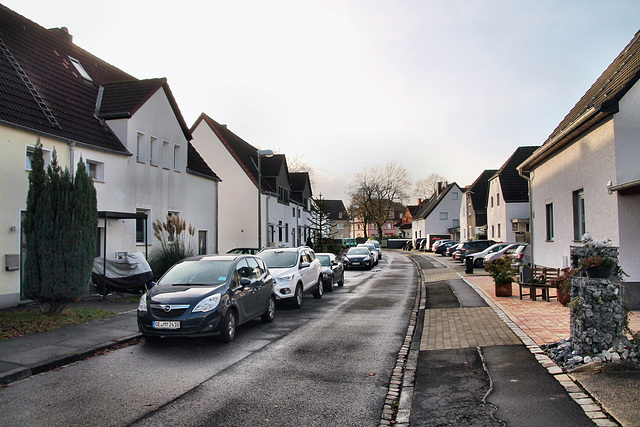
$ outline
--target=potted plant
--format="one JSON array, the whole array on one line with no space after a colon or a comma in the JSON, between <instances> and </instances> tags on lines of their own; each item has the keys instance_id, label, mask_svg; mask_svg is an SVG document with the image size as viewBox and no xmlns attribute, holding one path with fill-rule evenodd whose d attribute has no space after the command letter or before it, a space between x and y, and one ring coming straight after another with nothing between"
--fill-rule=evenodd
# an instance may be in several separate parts
<instances>
[{"instance_id":1,"label":"potted plant","mask_svg":"<svg viewBox=\"0 0 640 427\"><path fill-rule=\"evenodd\" d=\"M571 296L571 277L577 275L577 270L572 268L565 268L561 270L561 274L556 278L549 279L549 286L556 288L558 302L565 306L569 303Z\"/></svg>"},{"instance_id":2,"label":"potted plant","mask_svg":"<svg viewBox=\"0 0 640 427\"><path fill-rule=\"evenodd\" d=\"M512 283L515 279L516 272L512 267L512 261L511 257L505 256L504 257L498 258L488 263L484 268L494 280L495 286L495 295L499 297L502 296L512 296Z\"/></svg>"},{"instance_id":3,"label":"potted plant","mask_svg":"<svg viewBox=\"0 0 640 427\"><path fill-rule=\"evenodd\" d=\"M582 270L584 270L589 278L606 278L610 276L613 268L617 265L616 259L606 256L592 255L581 259L579 263Z\"/></svg>"}]
</instances>

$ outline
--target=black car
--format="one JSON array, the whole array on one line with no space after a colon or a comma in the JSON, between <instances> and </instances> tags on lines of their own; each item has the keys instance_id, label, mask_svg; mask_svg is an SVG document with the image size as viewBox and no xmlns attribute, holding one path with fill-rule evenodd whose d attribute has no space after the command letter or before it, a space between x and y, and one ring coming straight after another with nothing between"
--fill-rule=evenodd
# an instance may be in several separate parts
<instances>
[{"instance_id":1,"label":"black car","mask_svg":"<svg viewBox=\"0 0 640 427\"><path fill-rule=\"evenodd\" d=\"M150 338L180 336L219 335L222 341L227 342L234 340L237 326L259 316L265 322L272 322L275 317L275 297L272 277L262 259L252 255L209 255L189 258L174 265L140 300L137 313L138 327L143 336Z\"/></svg>"},{"instance_id":2,"label":"black car","mask_svg":"<svg viewBox=\"0 0 640 427\"><path fill-rule=\"evenodd\" d=\"M364 268L369 269L373 268L374 264L374 257L369 248L365 246L359 246L350 248L343 258L344 266L345 269L354 268Z\"/></svg>"},{"instance_id":3,"label":"black car","mask_svg":"<svg viewBox=\"0 0 640 427\"><path fill-rule=\"evenodd\" d=\"M332 253L317 253L316 256L321 262L322 275L322 279L324 290L329 292L333 291L334 285L336 282L338 286L344 286L344 267L342 262Z\"/></svg>"},{"instance_id":4,"label":"black car","mask_svg":"<svg viewBox=\"0 0 640 427\"><path fill-rule=\"evenodd\" d=\"M491 240L469 240L460 244L457 249L453 255L454 259L460 262L464 262L465 256L482 251L498 242Z\"/></svg>"},{"instance_id":5,"label":"black car","mask_svg":"<svg viewBox=\"0 0 640 427\"><path fill-rule=\"evenodd\" d=\"M439 254L443 256L447 255L446 254L447 249L451 247L452 246L459 244L459 242L458 242L450 241L452 242L447 242L443 243L436 247L434 251L435 254Z\"/></svg>"}]
</instances>

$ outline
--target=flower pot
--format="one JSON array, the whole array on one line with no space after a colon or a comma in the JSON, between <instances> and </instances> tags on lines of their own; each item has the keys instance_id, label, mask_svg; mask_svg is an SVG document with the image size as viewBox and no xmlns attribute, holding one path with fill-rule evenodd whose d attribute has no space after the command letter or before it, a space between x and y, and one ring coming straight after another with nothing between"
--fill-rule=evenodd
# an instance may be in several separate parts
<instances>
[{"instance_id":1,"label":"flower pot","mask_svg":"<svg viewBox=\"0 0 640 427\"><path fill-rule=\"evenodd\" d=\"M561 305L565 306L569 303L571 298L570 294L570 290L569 292L563 292L560 288L556 288L557 297L558 301Z\"/></svg>"},{"instance_id":2,"label":"flower pot","mask_svg":"<svg viewBox=\"0 0 640 427\"><path fill-rule=\"evenodd\" d=\"M611 274L612 270L612 266L607 266L605 267L589 267L585 268L586 274L587 272L587 277L592 278L608 278Z\"/></svg>"},{"instance_id":3,"label":"flower pot","mask_svg":"<svg viewBox=\"0 0 640 427\"><path fill-rule=\"evenodd\" d=\"M495 286L495 293L496 297L508 297L512 296L512 283L505 283L507 284L502 283L500 284L496 283Z\"/></svg>"}]
</instances>

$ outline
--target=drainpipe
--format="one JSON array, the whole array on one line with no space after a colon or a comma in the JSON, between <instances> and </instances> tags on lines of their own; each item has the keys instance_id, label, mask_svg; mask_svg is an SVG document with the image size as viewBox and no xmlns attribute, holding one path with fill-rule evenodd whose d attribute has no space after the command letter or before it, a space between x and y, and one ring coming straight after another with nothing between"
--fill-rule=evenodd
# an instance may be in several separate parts
<instances>
[{"instance_id":1,"label":"drainpipe","mask_svg":"<svg viewBox=\"0 0 640 427\"><path fill-rule=\"evenodd\" d=\"M69 142L69 149L70 163L69 168L71 177L73 178L75 174L75 168L74 151L76 144L74 141L70 141L72 142Z\"/></svg>"}]
</instances>

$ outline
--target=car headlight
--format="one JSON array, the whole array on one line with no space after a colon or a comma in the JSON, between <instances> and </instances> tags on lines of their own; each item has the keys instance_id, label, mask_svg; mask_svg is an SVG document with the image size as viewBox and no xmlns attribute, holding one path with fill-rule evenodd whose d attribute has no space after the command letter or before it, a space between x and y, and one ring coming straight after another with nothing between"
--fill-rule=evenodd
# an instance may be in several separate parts
<instances>
[{"instance_id":1,"label":"car headlight","mask_svg":"<svg viewBox=\"0 0 640 427\"><path fill-rule=\"evenodd\" d=\"M276 282L281 282L279 283L287 282L291 281L293 277L293 274L289 274L291 275L280 276L275 278Z\"/></svg>"},{"instance_id":2,"label":"car headlight","mask_svg":"<svg viewBox=\"0 0 640 427\"><path fill-rule=\"evenodd\" d=\"M220 301L221 294L215 294L201 300L194 308L191 312L208 312L216 309Z\"/></svg>"},{"instance_id":3,"label":"car headlight","mask_svg":"<svg viewBox=\"0 0 640 427\"><path fill-rule=\"evenodd\" d=\"M146 292L139 300L138 311L144 312L148 311L146 298L147 298Z\"/></svg>"},{"instance_id":4,"label":"car headlight","mask_svg":"<svg viewBox=\"0 0 640 427\"><path fill-rule=\"evenodd\" d=\"M369 258L371 257L367 256L362 260L364 261L368 261L371 259Z\"/></svg>"}]
</instances>

